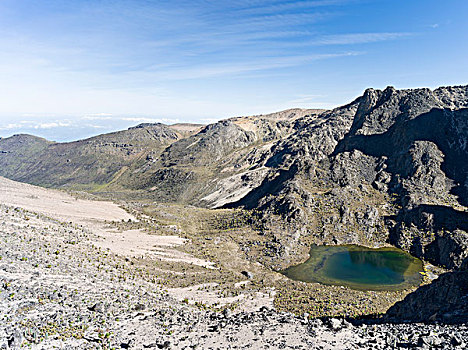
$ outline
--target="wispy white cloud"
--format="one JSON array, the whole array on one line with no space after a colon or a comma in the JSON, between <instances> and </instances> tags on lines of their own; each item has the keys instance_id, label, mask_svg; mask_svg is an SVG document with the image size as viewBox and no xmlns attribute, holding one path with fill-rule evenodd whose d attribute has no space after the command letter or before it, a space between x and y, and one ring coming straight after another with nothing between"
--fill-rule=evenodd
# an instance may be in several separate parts
<instances>
[{"instance_id":1,"label":"wispy white cloud","mask_svg":"<svg viewBox=\"0 0 468 350\"><path fill-rule=\"evenodd\" d=\"M203 0L145 1L130 2L125 0L73 2L53 1L36 3L32 0L6 2L9 15L0 10L0 73L5 84L0 84L0 114L8 118L26 113L24 119L41 119L43 124L22 123L51 134L60 127L59 116L64 115L78 121L76 126L118 127L141 122L176 122L162 120L161 115L195 121L200 116L211 117L263 112L285 104L318 103L312 96L298 96L302 92L310 93L328 89L327 96L334 96L335 104L347 100L333 90L345 89L353 97L357 88L373 83L362 71L366 65L359 63L359 73L354 67L355 57L371 52L384 62L391 62L392 53L383 45L370 45L399 40L403 48L411 30L422 30L412 20L413 13L395 10L395 19L402 20L398 26L402 32L394 32L393 21L385 21L387 14L379 14L384 20L380 22L377 15L367 22L359 22L356 18L365 18L369 13L369 0L247 0L225 1ZM422 23L444 22L444 18L425 16ZM8 119L11 129L20 122ZM359 79L350 79L350 74L359 74ZM34 4L35 11L28 11L29 4ZM134 119L120 120L121 115ZM426 25L426 32L435 33ZM359 62L366 62L365 56Z\"/></svg>"},{"instance_id":2,"label":"wispy white cloud","mask_svg":"<svg viewBox=\"0 0 468 350\"><path fill-rule=\"evenodd\" d=\"M98 120L109 120L113 119L112 114L108 113L99 113L95 114L87 115L81 118L84 120L91 120L89 121Z\"/></svg>"},{"instance_id":3,"label":"wispy white cloud","mask_svg":"<svg viewBox=\"0 0 468 350\"><path fill-rule=\"evenodd\" d=\"M313 13L303 13L279 14L258 16L251 18L244 18L224 26L226 30L240 30L244 32L257 31L270 30L276 28L290 28L296 26L300 26L309 25L329 18L335 16L335 13L325 12L317 12Z\"/></svg>"},{"instance_id":4,"label":"wispy white cloud","mask_svg":"<svg viewBox=\"0 0 468 350\"><path fill-rule=\"evenodd\" d=\"M156 77L162 80L167 80L194 79L214 77L219 76L236 75L250 72L284 68L297 66L307 64L319 60L331 59L340 57L355 56L363 54L363 52L351 51L341 53L325 54L307 55L291 56L277 57L249 62L237 63L232 62L224 64L201 65L190 68L182 68L158 74Z\"/></svg>"},{"instance_id":5,"label":"wispy white cloud","mask_svg":"<svg viewBox=\"0 0 468 350\"><path fill-rule=\"evenodd\" d=\"M61 121L47 122L24 120L16 123L9 123L4 125L0 125L0 130L4 130L27 129L49 129L61 127L70 127L74 125L71 121Z\"/></svg>"},{"instance_id":6,"label":"wispy white cloud","mask_svg":"<svg viewBox=\"0 0 468 350\"><path fill-rule=\"evenodd\" d=\"M348 34L326 35L319 38L310 42L310 44L321 45L341 45L362 44L393 40L401 38L408 37L414 35L414 33L402 32L384 32L380 33L376 32L377 33L352 33Z\"/></svg>"},{"instance_id":7,"label":"wispy white cloud","mask_svg":"<svg viewBox=\"0 0 468 350\"><path fill-rule=\"evenodd\" d=\"M90 124L86 124L83 126L87 128L98 129L106 129L106 127L102 125Z\"/></svg>"},{"instance_id":8,"label":"wispy white cloud","mask_svg":"<svg viewBox=\"0 0 468 350\"><path fill-rule=\"evenodd\" d=\"M72 123L68 122L49 122L45 123L39 123L35 125L32 126L32 128L37 129L49 129L61 127L68 127L72 126Z\"/></svg>"},{"instance_id":9,"label":"wispy white cloud","mask_svg":"<svg viewBox=\"0 0 468 350\"><path fill-rule=\"evenodd\" d=\"M11 130L21 128L23 125L19 123L15 124L16 123L8 123L8 124L0 126L0 130L6 130L4 131Z\"/></svg>"},{"instance_id":10,"label":"wispy white cloud","mask_svg":"<svg viewBox=\"0 0 468 350\"><path fill-rule=\"evenodd\" d=\"M346 4L354 1L352 0L318 0L314 1L297 1L282 3L273 4L269 3L265 3L264 6L258 6L245 8L238 11L244 14L262 14L282 12L289 11L295 11L299 10L303 11L308 9L312 9L320 7L339 5Z\"/></svg>"}]
</instances>

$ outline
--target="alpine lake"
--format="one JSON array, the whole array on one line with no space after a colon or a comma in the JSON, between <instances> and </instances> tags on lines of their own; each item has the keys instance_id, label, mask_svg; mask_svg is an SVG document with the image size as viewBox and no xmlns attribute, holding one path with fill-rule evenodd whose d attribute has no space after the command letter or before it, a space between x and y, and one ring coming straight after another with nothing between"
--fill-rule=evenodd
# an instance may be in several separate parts
<instances>
[{"instance_id":1,"label":"alpine lake","mask_svg":"<svg viewBox=\"0 0 468 350\"><path fill-rule=\"evenodd\" d=\"M340 285L359 290L385 290L392 291L405 289L420 285L423 279L423 265L422 261L399 249L391 247L379 248L370 248L354 245L344 245L340 246L312 246L309 259L303 263L288 268L280 272L293 280L308 282L315 282L330 285Z\"/></svg>"}]
</instances>

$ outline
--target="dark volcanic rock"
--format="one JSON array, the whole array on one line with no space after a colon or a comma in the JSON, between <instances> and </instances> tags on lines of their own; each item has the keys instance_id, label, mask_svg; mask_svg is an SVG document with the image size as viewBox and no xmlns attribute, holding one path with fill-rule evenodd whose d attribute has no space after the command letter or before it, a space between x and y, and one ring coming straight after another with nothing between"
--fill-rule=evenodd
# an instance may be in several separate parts
<instances>
[{"instance_id":1,"label":"dark volcanic rock","mask_svg":"<svg viewBox=\"0 0 468 350\"><path fill-rule=\"evenodd\" d=\"M468 223L468 162L461 161L468 158L468 86L435 89L396 90L390 87L383 91L370 89L349 105L311 117L300 118L296 123L296 132L272 148L270 157L264 164L272 169L262 183L239 201L229 205L261 209L267 215L278 214L288 222L289 229L304 235L303 228L310 227L316 243L340 243L382 244L385 240L413 254L449 268L459 268L467 257L466 235ZM302 238L282 243L293 251Z\"/></svg>"},{"instance_id":2,"label":"dark volcanic rock","mask_svg":"<svg viewBox=\"0 0 468 350\"><path fill-rule=\"evenodd\" d=\"M183 165L192 164L196 166L205 166L211 163L218 161L230 153L239 148L245 147L255 141L255 136L253 132L246 131L228 119L217 123L208 125L200 132L190 137L183 139L167 148L161 157L164 166Z\"/></svg>"},{"instance_id":3,"label":"dark volcanic rock","mask_svg":"<svg viewBox=\"0 0 468 350\"><path fill-rule=\"evenodd\" d=\"M430 284L421 287L417 290L409 295L402 301L397 303L387 311L386 318L390 320L402 320L414 322L441 321L447 323L465 323L468 319L468 271L459 271L444 274Z\"/></svg>"},{"instance_id":4,"label":"dark volcanic rock","mask_svg":"<svg viewBox=\"0 0 468 350\"><path fill-rule=\"evenodd\" d=\"M57 144L29 136L19 136L0 140L0 173L14 179L55 187L68 185L89 188L99 191L131 190L155 200L211 207L241 207L254 210L268 236L264 251L271 266L289 265L293 256L303 256L307 253L306 243L327 244L349 243L371 245L381 245L388 242L436 264L455 269L465 264L467 253L466 237L468 228L468 85L434 89L418 89L398 90L390 86L384 90L368 89L350 104L329 111L291 110L263 116L233 118L208 125L201 130L183 135L163 124L142 124L129 130L67 144Z\"/></svg>"}]
</instances>

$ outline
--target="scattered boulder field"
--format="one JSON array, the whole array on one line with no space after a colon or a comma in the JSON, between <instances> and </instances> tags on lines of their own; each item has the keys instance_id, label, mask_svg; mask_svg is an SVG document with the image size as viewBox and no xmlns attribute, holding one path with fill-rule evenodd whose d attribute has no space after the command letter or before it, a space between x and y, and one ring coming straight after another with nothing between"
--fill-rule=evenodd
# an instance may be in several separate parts
<instances>
[{"instance_id":1,"label":"scattered boulder field","mask_svg":"<svg viewBox=\"0 0 468 350\"><path fill-rule=\"evenodd\" d=\"M209 125L187 124L141 124L130 129L67 143L57 143L30 135L16 135L0 139L0 182L0 304L0 348L54 348L262 348L329 349L340 348L467 348L468 338L468 86L452 86L433 89L368 89L351 103L331 110L297 109L262 115L230 118ZM311 245L362 245L368 247L395 246L424 261L426 272L422 286L398 292L368 292L289 280L278 272L306 260Z\"/></svg>"},{"instance_id":2,"label":"scattered boulder field","mask_svg":"<svg viewBox=\"0 0 468 350\"><path fill-rule=\"evenodd\" d=\"M55 214L36 213L17 206L0 204L0 269L1 273L0 314L0 349L32 348L37 349L63 348L68 349L246 349L347 349L368 348L377 349L418 347L422 348L463 349L468 345L468 325L409 323L388 323L370 320L354 321L341 318L310 318L308 314L297 315L287 312L277 312L271 307L264 306L252 311L232 311L228 308L218 311L196 307L175 299L165 287L155 282L153 272L133 259L99 247L95 244L102 238L86 225L54 219Z\"/></svg>"}]
</instances>

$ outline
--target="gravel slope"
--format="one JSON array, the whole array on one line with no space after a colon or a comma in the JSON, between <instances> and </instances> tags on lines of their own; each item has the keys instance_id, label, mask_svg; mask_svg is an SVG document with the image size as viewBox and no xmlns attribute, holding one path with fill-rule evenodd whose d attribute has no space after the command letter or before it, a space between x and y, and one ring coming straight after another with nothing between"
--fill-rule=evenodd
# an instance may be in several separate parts
<instances>
[{"instance_id":1,"label":"gravel slope","mask_svg":"<svg viewBox=\"0 0 468 350\"><path fill-rule=\"evenodd\" d=\"M310 320L306 317L296 317L288 313L279 313L267 308L254 312L213 312L187 305L174 299L160 286L153 282L153 276L130 258L99 247L95 243L101 238L90 226L77 222L60 220L46 214L29 211L9 203L3 197L0 210L0 349L15 349L23 347L37 349L61 348L65 349L120 348L143 349L149 348L188 349L340 349L410 347L466 348L468 341L468 330L466 325L453 326L413 324L367 324L353 325L344 320ZM33 192L35 187L25 185Z\"/></svg>"}]
</instances>

